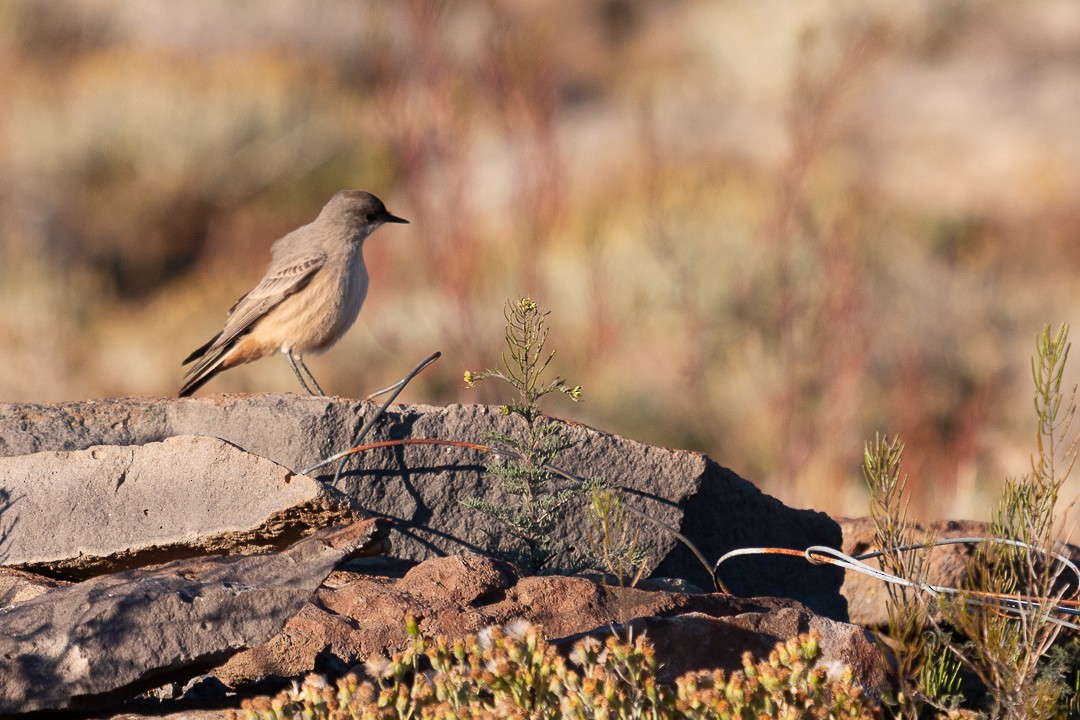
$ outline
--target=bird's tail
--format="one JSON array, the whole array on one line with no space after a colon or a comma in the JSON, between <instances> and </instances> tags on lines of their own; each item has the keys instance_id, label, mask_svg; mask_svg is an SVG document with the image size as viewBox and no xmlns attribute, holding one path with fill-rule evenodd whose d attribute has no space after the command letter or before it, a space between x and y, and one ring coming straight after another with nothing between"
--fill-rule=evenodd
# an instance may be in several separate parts
<instances>
[{"instance_id":1,"label":"bird's tail","mask_svg":"<svg viewBox=\"0 0 1080 720\"><path fill-rule=\"evenodd\" d=\"M178 393L178 397L187 397L199 389L219 372L225 369L222 364L235 343L229 343L219 346L215 345L220 334L203 346L196 350L183 361L182 366L197 360L199 361L185 373L185 381Z\"/></svg>"},{"instance_id":2,"label":"bird's tail","mask_svg":"<svg viewBox=\"0 0 1080 720\"><path fill-rule=\"evenodd\" d=\"M221 336L220 332L202 346L192 352L187 358L182 361L181 366L186 365L202 357L218 340Z\"/></svg>"}]
</instances>

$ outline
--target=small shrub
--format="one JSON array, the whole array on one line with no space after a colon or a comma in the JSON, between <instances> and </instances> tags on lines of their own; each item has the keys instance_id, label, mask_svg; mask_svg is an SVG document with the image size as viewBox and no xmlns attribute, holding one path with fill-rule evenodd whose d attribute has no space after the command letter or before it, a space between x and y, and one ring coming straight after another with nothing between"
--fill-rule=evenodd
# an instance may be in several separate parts
<instances>
[{"instance_id":1,"label":"small shrub","mask_svg":"<svg viewBox=\"0 0 1080 720\"><path fill-rule=\"evenodd\" d=\"M748 652L742 657L743 670L727 673L723 671L688 673L669 687L656 682L657 663L653 648L643 636L624 641L612 636L605 643L590 637L578 642L566 660L544 639L538 627L521 620L459 640L422 637L413 618L406 619L412 645L388 658L375 658L366 665L372 679L363 681L352 673L331 685L315 674L276 697L245 701L240 713L229 713L234 720L277 720L284 717L324 720L395 718L652 718L657 720L706 718L865 719L881 717L877 706L853 685L849 668L838 681L830 682L825 669L817 666L818 638L811 633L778 644L765 660L756 662Z\"/></svg>"},{"instance_id":2,"label":"small shrub","mask_svg":"<svg viewBox=\"0 0 1080 720\"><path fill-rule=\"evenodd\" d=\"M547 465L575 443L563 435L563 424L545 419L536 402L550 393L563 393L576 402L581 398L581 386L571 387L559 376L548 382L542 378L555 353L544 351L548 333L545 323L548 312L529 297L506 304L505 349L502 354L502 368L475 373L467 371L464 377L468 386L490 378L502 379L517 391L517 399L501 407L503 413L520 419L522 427L516 435L492 433L485 437L497 450L494 459L485 465L487 472L498 479L509 502L498 502L476 497L465 498L463 504L499 521L507 530L510 539L493 539L500 554L534 572L544 567L565 548L557 531L565 505L604 485L600 480L589 480L580 484L561 480Z\"/></svg>"},{"instance_id":3,"label":"small shrub","mask_svg":"<svg viewBox=\"0 0 1080 720\"><path fill-rule=\"evenodd\" d=\"M593 490L589 511L590 531L589 536L590 548L595 564L610 573L621 586L635 586L648 568L648 557L639 547L637 530L629 521L629 516L621 491L611 488L598 488Z\"/></svg>"},{"instance_id":4,"label":"small shrub","mask_svg":"<svg viewBox=\"0 0 1080 720\"><path fill-rule=\"evenodd\" d=\"M1036 419L1036 449L1031 458L1031 473L1007 481L990 527L994 537L1007 542L979 543L968 567L965 585L957 595L943 594L935 598L916 590L889 585L889 633L898 672L898 690L889 700L898 717L921 718L928 707L943 712L955 711L962 701L957 678L961 666L980 682L987 698L976 709L986 711L990 717L1014 719L1074 716L1072 697L1079 686L1076 644L1057 643L1065 627L1058 621L1057 603L1076 588L1076 579L1063 576L1065 566L1053 557L1065 552L1056 509L1060 493L1077 457L1077 439L1070 428L1076 409L1074 392L1063 389L1063 377L1069 349L1067 325L1054 334L1047 325L1039 335L1032 370ZM925 559L898 549L916 540L905 513L904 484L900 471L902 444L878 442L867 446L864 471L871 494L871 508L883 569L917 583L925 582ZM1037 603L1002 599L1009 598L1033 598Z\"/></svg>"},{"instance_id":5,"label":"small shrub","mask_svg":"<svg viewBox=\"0 0 1080 720\"><path fill-rule=\"evenodd\" d=\"M919 718L931 708L946 713L955 709L962 701L958 677L960 663L943 643L933 624L931 602L922 590L895 584L886 584L887 633L880 644L892 656L896 685L895 692L886 693L885 701L901 718ZM870 493L870 515L875 527L874 546L881 550L880 565L886 572L921 584L927 582L928 560L926 554L902 550L919 542L931 547L935 538L921 536L907 517L906 477L901 472L904 446L899 440L885 441L879 437L865 446L862 472Z\"/></svg>"}]
</instances>

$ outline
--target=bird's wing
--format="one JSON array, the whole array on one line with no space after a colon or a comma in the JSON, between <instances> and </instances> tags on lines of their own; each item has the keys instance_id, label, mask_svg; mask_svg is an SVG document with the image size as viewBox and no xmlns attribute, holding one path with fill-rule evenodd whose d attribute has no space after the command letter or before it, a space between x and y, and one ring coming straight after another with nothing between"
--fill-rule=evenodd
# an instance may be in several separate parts
<instances>
[{"instance_id":1,"label":"bird's wing","mask_svg":"<svg viewBox=\"0 0 1080 720\"><path fill-rule=\"evenodd\" d=\"M326 263L326 254L319 253L305 257L283 267L270 270L256 287L240 299L230 310L224 328L214 344L219 347L228 345L245 332L268 312L288 297L303 289L310 281L314 275Z\"/></svg>"}]
</instances>

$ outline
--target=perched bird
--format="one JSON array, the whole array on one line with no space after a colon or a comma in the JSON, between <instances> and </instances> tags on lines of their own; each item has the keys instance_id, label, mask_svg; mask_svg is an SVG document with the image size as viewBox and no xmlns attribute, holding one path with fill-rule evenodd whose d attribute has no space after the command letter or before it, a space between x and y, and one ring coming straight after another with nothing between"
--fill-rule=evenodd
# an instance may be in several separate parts
<instances>
[{"instance_id":1,"label":"perched bird","mask_svg":"<svg viewBox=\"0 0 1080 720\"><path fill-rule=\"evenodd\" d=\"M314 221L280 238L271 247L272 258L263 280L233 306L220 333L185 359L182 364L196 363L187 371L179 397L189 396L221 371L280 351L284 354L301 384L309 394L324 394L303 361L304 355L324 352L341 338L356 320L367 292L369 279L362 255L363 241L383 223L409 223L387 211L382 201L368 192L357 190L342 190L328 202ZM301 371L305 373L315 390L311 389Z\"/></svg>"}]
</instances>

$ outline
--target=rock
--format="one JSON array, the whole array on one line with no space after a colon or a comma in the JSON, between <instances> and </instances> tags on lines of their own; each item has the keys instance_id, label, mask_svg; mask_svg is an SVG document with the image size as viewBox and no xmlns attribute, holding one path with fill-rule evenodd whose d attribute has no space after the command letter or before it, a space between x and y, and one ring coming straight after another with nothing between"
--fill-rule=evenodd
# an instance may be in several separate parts
<instances>
[{"instance_id":1,"label":"rock","mask_svg":"<svg viewBox=\"0 0 1080 720\"><path fill-rule=\"evenodd\" d=\"M236 553L285 546L314 529L353 520L346 499L322 483L211 437L179 436L138 446L99 446L77 451L49 451L0 459L0 490L16 498L2 511L2 519L11 523L0 542L0 554L4 564L67 578L77 578L181 558L216 553Z\"/></svg>"},{"instance_id":2,"label":"rock","mask_svg":"<svg viewBox=\"0 0 1080 720\"><path fill-rule=\"evenodd\" d=\"M675 592L684 593L702 593L706 591L680 578L657 577L653 577L642 580L634 586L642 590ZM616 578L605 578L606 584L619 584Z\"/></svg>"},{"instance_id":3,"label":"rock","mask_svg":"<svg viewBox=\"0 0 1080 720\"><path fill-rule=\"evenodd\" d=\"M228 702L228 688L216 676L204 674L193 678L184 683L180 682L169 683L146 693L133 703L147 705L164 702L197 704L205 706L212 704L222 705Z\"/></svg>"},{"instance_id":4,"label":"rock","mask_svg":"<svg viewBox=\"0 0 1080 720\"><path fill-rule=\"evenodd\" d=\"M423 633L461 637L520 617L542 626L548 638L568 638L559 644L568 652L574 638L588 632L609 633L612 625L647 629L658 645L659 660L671 669L664 677L696 668L738 668L743 650L765 653L779 641L816 628L821 633L823 662L852 664L865 688L877 687L884 677L884 662L860 628L821 617L795 601L769 598L742 598L719 594L689 594L604 586L586 578L559 576L523 576L511 565L476 555L427 560L398 580L357 574L349 582L338 571L336 588L325 587L266 645L239 653L213 672L232 687L268 675L294 676L311 670L318 656L334 655L345 667L379 654L404 648L408 642L403 619L407 612L418 617ZM710 657L710 653L723 651L723 656Z\"/></svg>"},{"instance_id":5,"label":"rock","mask_svg":"<svg viewBox=\"0 0 1080 720\"><path fill-rule=\"evenodd\" d=\"M59 587L68 586L70 583L19 570L0 567L0 608L2 608L37 597Z\"/></svg>"},{"instance_id":6,"label":"rock","mask_svg":"<svg viewBox=\"0 0 1080 720\"><path fill-rule=\"evenodd\" d=\"M341 659L366 660L375 650L373 646L370 650L365 641L365 630L370 631L372 638L381 637L377 632L389 633L391 628L380 625L359 625L357 621L307 603L286 624L284 628L264 645L239 653L211 672L228 686L234 687L269 676L293 677L305 675L314 669L317 657L331 654ZM404 623L403 616L399 620L399 624Z\"/></svg>"},{"instance_id":7,"label":"rock","mask_svg":"<svg viewBox=\"0 0 1080 720\"><path fill-rule=\"evenodd\" d=\"M789 508L701 454L648 446L572 423L564 430L576 444L557 459L557 465L580 476L599 476L626 489L627 502L650 519L634 518L641 549L648 555L650 573L681 578L702 588L712 588L711 576L690 551L657 521L687 535L710 563L734 548L779 546L800 549L817 544L840 546L840 528L824 514ZM178 435L210 435L300 472L333 452L353 446L356 433L375 406L368 403L325 397L219 395L184 400L130 399L75 402L52 405L0 404L0 456L82 449L97 445L142 445ZM473 450L433 445L378 449L354 456L337 486L351 498L354 509L394 519L394 551L411 560L488 550L490 537L504 533L493 521L460 504L467 497L501 498L498 483L483 470L490 457ZM846 605L839 591L843 573L833 568L812 566L801 559L774 556L735 559L723 569L726 584L740 595L771 595L795 598L828 617L846 619ZM487 432L518 433L517 418L501 416L494 407L456 406L392 406L365 441L431 438L483 442ZM569 507L563 527L566 542L579 549L589 546L584 508ZM319 478L332 478L332 468L325 468Z\"/></svg>"},{"instance_id":8,"label":"rock","mask_svg":"<svg viewBox=\"0 0 1080 720\"><path fill-rule=\"evenodd\" d=\"M84 709L103 706L113 699L170 682L187 680L239 650L265 643L298 611L341 559L382 548L389 530L385 520L368 520L342 528L320 531L278 554L220 557L176 561L154 569L135 569L84 581L14 605L0 615L0 714L39 710Z\"/></svg>"}]
</instances>

